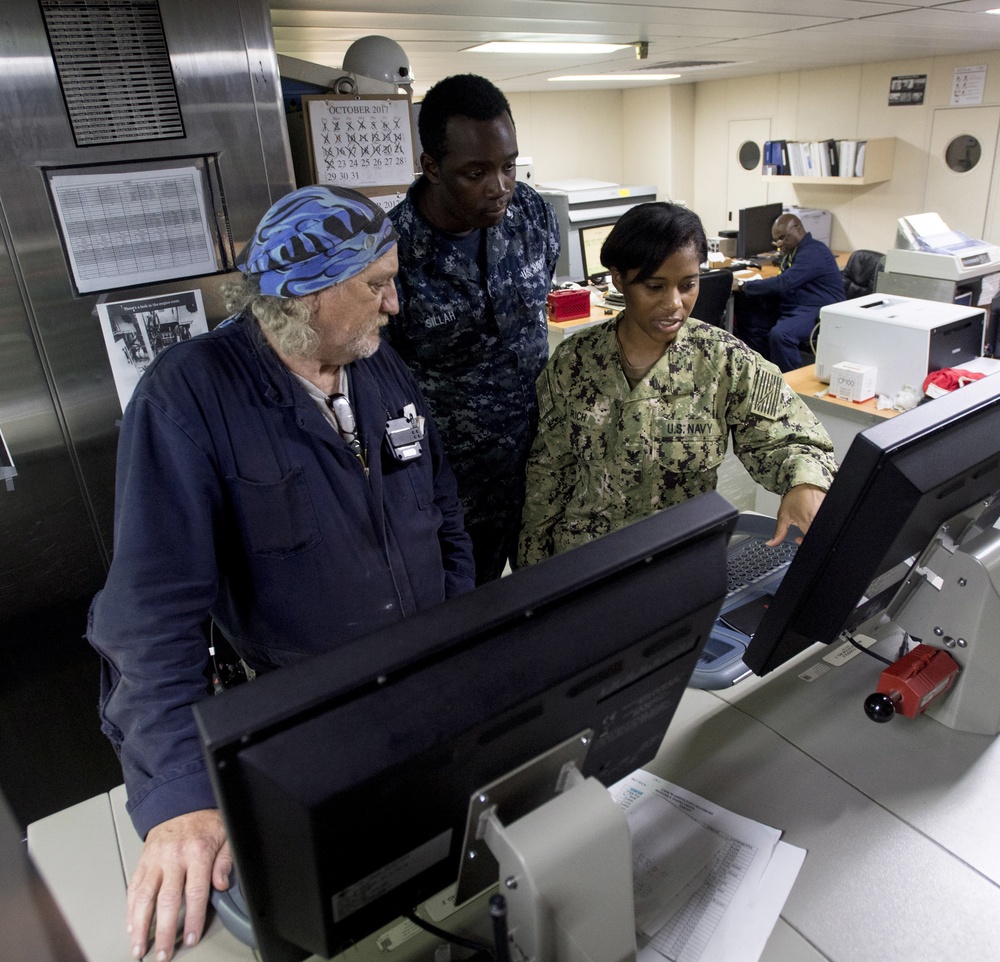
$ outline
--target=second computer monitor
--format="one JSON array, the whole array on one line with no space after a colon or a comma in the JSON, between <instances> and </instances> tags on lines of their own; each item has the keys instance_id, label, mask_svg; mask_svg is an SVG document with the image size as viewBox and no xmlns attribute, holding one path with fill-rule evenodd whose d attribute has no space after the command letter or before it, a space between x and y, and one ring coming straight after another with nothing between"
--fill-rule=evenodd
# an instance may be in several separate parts
<instances>
[{"instance_id":1,"label":"second computer monitor","mask_svg":"<svg viewBox=\"0 0 1000 962\"><path fill-rule=\"evenodd\" d=\"M737 241L737 257L746 258L769 252L775 249L771 231L775 221L783 212L783 206L780 202L746 208L739 210L739 229Z\"/></svg>"},{"instance_id":2,"label":"second computer monitor","mask_svg":"<svg viewBox=\"0 0 1000 962\"><path fill-rule=\"evenodd\" d=\"M1000 374L982 379L862 432L854 440L825 499L744 655L745 664L759 675L767 673L814 642L834 642L842 629L853 630L886 608L913 559L925 548L943 523L1000 493Z\"/></svg>"},{"instance_id":3,"label":"second computer monitor","mask_svg":"<svg viewBox=\"0 0 1000 962\"><path fill-rule=\"evenodd\" d=\"M600 253L604 243L616 224L612 222L579 227L579 232L584 276L583 280L593 282L601 280L609 273L608 268L601 263Z\"/></svg>"}]
</instances>

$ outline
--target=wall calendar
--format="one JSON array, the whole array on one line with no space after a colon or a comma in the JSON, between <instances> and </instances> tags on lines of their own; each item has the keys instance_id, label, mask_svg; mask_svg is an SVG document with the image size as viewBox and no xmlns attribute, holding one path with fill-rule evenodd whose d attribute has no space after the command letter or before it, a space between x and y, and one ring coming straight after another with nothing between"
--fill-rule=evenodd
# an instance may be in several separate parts
<instances>
[{"instance_id":1,"label":"wall calendar","mask_svg":"<svg viewBox=\"0 0 1000 962\"><path fill-rule=\"evenodd\" d=\"M414 173L414 153L409 98L404 95L358 95L340 96L314 95L302 97L309 140L309 150L315 182L330 184L362 190L374 187L401 186L411 183Z\"/></svg>"}]
</instances>

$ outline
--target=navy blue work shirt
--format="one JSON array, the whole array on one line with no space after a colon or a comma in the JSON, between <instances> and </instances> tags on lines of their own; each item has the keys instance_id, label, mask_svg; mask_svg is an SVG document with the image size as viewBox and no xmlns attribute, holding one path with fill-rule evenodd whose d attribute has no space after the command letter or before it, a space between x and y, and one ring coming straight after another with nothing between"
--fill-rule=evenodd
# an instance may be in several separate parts
<instances>
[{"instance_id":1,"label":"navy blue work shirt","mask_svg":"<svg viewBox=\"0 0 1000 962\"><path fill-rule=\"evenodd\" d=\"M351 365L351 398L371 475L269 346L254 319L245 317L165 351L150 364L124 414L117 461L114 558L105 587L93 602L87 637L102 657L101 725L119 752L127 787L129 812L140 835L166 819L214 805L191 705L206 695L208 654L203 625L209 614L250 667L261 672L327 650L473 588L473 560L454 481L433 422L428 418L422 456L408 463L395 460L385 438L386 422L412 403L419 414L429 414L412 377L391 346Z\"/></svg>"}]
</instances>

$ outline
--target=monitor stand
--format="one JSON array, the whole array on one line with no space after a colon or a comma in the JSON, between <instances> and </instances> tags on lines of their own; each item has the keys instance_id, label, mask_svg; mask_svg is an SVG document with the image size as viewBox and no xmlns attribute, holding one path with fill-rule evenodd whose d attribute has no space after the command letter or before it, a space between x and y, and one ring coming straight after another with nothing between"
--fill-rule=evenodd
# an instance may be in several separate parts
<instances>
[{"instance_id":1,"label":"monitor stand","mask_svg":"<svg viewBox=\"0 0 1000 962\"><path fill-rule=\"evenodd\" d=\"M953 689L930 705L925 713L954 730L987 735L1000 735L1000 638L996 627L1000 624L1000 531L994 526L1000 516L1000 496L973 507L941 526L908 575L888 609L888 617L917 640L950 653L961 669Z\"/></svg>"},{"instance_id":2,"label":"monitor stand","mask_svg":"<svg viewBox=\"0 0 1000 962\"><path fill-rule=\"evenodd\" d=\"M636 948L631 839L625 815L599 780L582 776L580 768L593 734L587 730L476 793L470 801L469 847L463 854L463 868L480 857L468 855L485 845L499 866L499 892L506 898L509 939L526 962L628 962L635 959ZM523 793L526 782L549 787L550 798L506 825L501 818L513 784L515 795ZM459 894L471 894L459 879Z\"/></svg>"}]
</instances>

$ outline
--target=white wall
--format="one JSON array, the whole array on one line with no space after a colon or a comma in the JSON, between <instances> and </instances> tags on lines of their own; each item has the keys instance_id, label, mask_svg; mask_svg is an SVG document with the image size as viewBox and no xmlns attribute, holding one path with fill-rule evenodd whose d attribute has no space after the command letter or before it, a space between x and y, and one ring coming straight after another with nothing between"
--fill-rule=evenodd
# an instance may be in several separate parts
<instances>
[{"instance_id":1,"label":"white wall","mask_svg":"<svg viewBox=\"0 0 1000 962\"><path fill-rule=\"evenodd\" d=\"M533 158L536 184L570 178L586 178L623 184L623 162L622 91L617 90L516 93L507 94L515 123L520 154Z\"/></svg>"},{"instance_id":2,"label":"white wall","mask_svg":"<svg viewBox=\"0 0 1000 962\"><path fill-rule=\"evenodd\" d=\"M625 145L623 182L628 184L657 186L659 199L691 203L694 189L694 84L623 90L622 128ZM635 132L631 138L624 136L626 130Z\"/></svg>"},{"instance_id":3,"label":"white wall","mask_svg":"<svg viewBox=\"0 0 1000 962\"><path fill-rule=\"evenodd\" d=\"M892 136L897 138L892 179L880 185L864 186L794 185L768 181L768 200L828 209L834 214L832 245L839 249L869 248L884 250L893 245L897 218L922 211L934 110L948 107L955 67L986 64L987 78L984 105L1000 105L1000 52L990 51L972 55L939 57L780 74L754 79L749 97L746 80L707 81L695 85L694 190L692 207L700 214L710 232L725 221L727 206L741 207L739 198L725 197L727 165L737 163L726 151L728 124L732 120L748 117L769 118L774 139L870 138ZM887 106L891 77L926 73L929 82L923 106ZM639 136L637 130L624 128L626 140ZM989 198L981 198L985 209Z\"/></svg>"},{"instance_id":4,"label":"white wall","mask_svg":"<svg viewBox=\"0 0 1000 962\"><path fill-rule=\"evenodd\" d=\"M872 186L793 185L772 180L767 183L767 200L831 210L834 216L832 243L836 249L872 248L882 251L893 245L897 218L923 210L934 110L948 108L955 67L985 65L988 69L983 105L1000 105L1000 51L986 51L974 55L932 57L763 76L617 91L576 91L509 94L522 153L534 159L536 183L577 176L622 183L658 185L660 198L686 201L702 218L710 235L725 225L727 206L741 207L740 198L727 198L727 165L737 162L727 154L729 122L751 118L768 119L774 139L897 138L892 179ZM929 79L923 106L887 106L891 77L925 73ZM987 217L986 238L1000 244L1000 199L997 195ZM993 194L1000 192L1000 161L995 165Z\"/></svg>"},{"instance_id":5,"label":"white wall","mask_svg":"<svg viewBox=\"0 0 1000 962\"><path fill-rule=\"evenodd\" d=\"M633 185L656 185L659 198L690 202L694 192L695 85L687 84L632 90L565 91L507 94L515 121L521 155L533 157L536 183L571 178L586 178ZM625 129L637 131L635 142L626 138Z\"/></svg>"}]
</instances>

